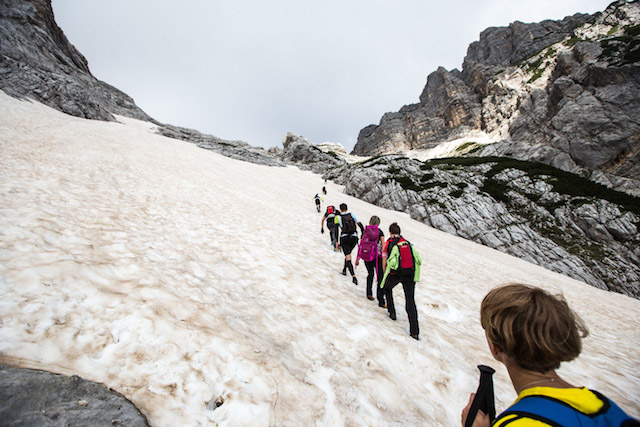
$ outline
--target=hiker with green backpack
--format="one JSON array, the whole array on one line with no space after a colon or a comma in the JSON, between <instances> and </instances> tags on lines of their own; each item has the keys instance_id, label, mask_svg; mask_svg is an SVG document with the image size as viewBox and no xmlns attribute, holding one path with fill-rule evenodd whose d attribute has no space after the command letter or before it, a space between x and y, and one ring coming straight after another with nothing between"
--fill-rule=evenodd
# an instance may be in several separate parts
<instances>
[{"instance_id":1,"label":"hiker with green backpack","mask_svg":"<svg viewBox=\"0 0 640 427\"><path fill-rule=\"evenodd\" d=\"M392 223L389 228L390 237L387 241L383 250L383 260L386 259L384 276L380 285L383 289L387 304L388 315L392 320L396 320L396 314L393 297L393 289L398 283L402 283L406 302L405 306L409 321L410 327L410 336L419 341L419 328L417 310L414 297L415 291L415 285L420 279L420 268L422 260L413 246L401 236L401 229L397 223Z\"/></svg>"},{"instance_id":2,"label":"hiker with green backpack","mask_svg":"<svg viewBox=\"0 0 640 427\"><path fill-rule=\"evenodd\" d=\"M351 261L351 253L358 244L358 237L356 225L360 227L361 233L364 233L364 227L353 214L347 212L347 205L343 202L340 206L340 214L336 216L335 221L341 229L340 240L340 245L345 256L345 260L342 275L346 275L347 268L352 276L352 280L355 285L358 284L353 265Z\"/></svg>"},{"instance_id":3,"label":"hiker with green backpack","mask_svg":"<svg viewBox=\"0 0 640 427\"><path fill-rule=\"evenodd\" d=\"M382 249L385 243L384 232L379 228L380 218L374 215L370 218L369 225L365 227L358 249L355 265L357 269L360 258L363 260L368 271L366 293L368 300L374 300L372 293L374 274L376 278L377 288L376 295L379 307L385 308L384 290L380 287L383 272L382 265Z\"/></svg>"}]
</instances>

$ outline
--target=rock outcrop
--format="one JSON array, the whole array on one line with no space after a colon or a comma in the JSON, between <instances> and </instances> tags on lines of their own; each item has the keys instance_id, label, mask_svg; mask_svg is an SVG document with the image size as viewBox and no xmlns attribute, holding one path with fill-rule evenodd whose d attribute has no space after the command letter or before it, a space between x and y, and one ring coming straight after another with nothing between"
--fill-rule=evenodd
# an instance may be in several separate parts
<instances>
[{"instance_id":1,"label":"rock outcrop","mask_svg":"<svg viewBox=\"0 0 640 427\"><path fill-rule=\"evenodd\" d=\"M147 121L152 120L146 113L136 106L132 98L108 84L98 80L91 74L86 59L69 41L55 22L50 0L3 0L0 4L0 89L12 96L21 98L26 97L34 99L58 110L77 117L110 121L115 120L114 114Z\"/></svg>"},{"instance_id":2,"label":"rock outcrop","mask_svg":"<svg viewBox=\"0 0 640 427\"><path fill-rule=\"evenodd\" d=\"M204 134L192 129L185 128L171 125L160 125L158 128L158 133L165 136L190 142L195 144L201 148L216 152L227 157L262 165L271 166L285 166L285 162L281 161L273 154L259 147L254 147L243 141L238 141L224 140L212 135Z\"/></svg>"},{"instance_id":3,"label":"rock outcrop","mask_svg":"<svg viewBox=\"0 0 640 427\"><path fill-rule=\"evenodd\" d=\"M338 145L327 144L316 145L312 144L305 138L292 132L288 132L283 139L283 150L277 156L286 162L294 164L303 170L308 170L322 174L326 172L345 165L346 163L342 156L346 155L344 148Z\"/></svg>"},{"instance_id":4,"label":"rock outcrop","mask_svg":"<svg viewBox=\"0 0 640 427\"><path fill-rule=\"evenodd\" d=\"M429 76L419 103L406 106L396 113L386 113L378 125L371 125L361 130L353 153L363 155L375 155L400 152L412 149L426 149L480 131L489 136L495 143L479 148L473 156L496 155L541 162L567 171L588 174L597 182L632 193L640 192L640 3L621 0L610 5L604 12L593 15L576 14L561 21L547 21L531 24L516 22L507 27L490 28L482 32L479 40L469 46L462 71L440 68Z\"/></svg>"},{"instance_id":5,"label":"rock outcrop","mask_svg":"<svg viewBox=\"0 0 640 427\"><path fill-rule=\"evenodd\" d=\"M546 165L501 158L470 158L434 160L426 163L396 155L374 158L327 172L324 176L346 186L344 192L382 207L407 212L413 218L438 229L502 251L600 288L640 298L640 199L610 189L581 177Z\"/></svg>"},{"instance_id":6,"label":"rock outcrop","mask_svg":"<svg viewBox=\"0 0 640 427\"><path fill-rule=\"evenodd\" d=\"M85 380L77 376L65 376L42 371L16 368L0 365L0 418L2 426L111 426L115 425L128 426L148 426L146 417L140 413L134 405L123 396L96 383Z\"/></svg>"}]
</instances>

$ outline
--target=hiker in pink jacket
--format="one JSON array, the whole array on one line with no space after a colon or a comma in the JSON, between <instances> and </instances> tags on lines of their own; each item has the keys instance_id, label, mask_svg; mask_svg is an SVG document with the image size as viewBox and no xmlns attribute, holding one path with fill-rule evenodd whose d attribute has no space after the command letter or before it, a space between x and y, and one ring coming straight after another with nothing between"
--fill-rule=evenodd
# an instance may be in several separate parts
<instances>
[{"instance_id":1,"label":"hiker in pink jacket","mask_svg":"<svg viewBox=\"0 0 640 427\"><path fill-rule=\"evenodd\" d=\"M365 227L359 247L355 265L357 266L360 259L363 260L368 271L366 292L368 300L374 300L372 293L374 274L376 275L377 290L376 294L379 307L385 308L384 291L380 286L383 274L382 261L382 249L384 246L385 240L383 231L379 228L380 218L374 215L370 219L369 225Z\"/></svg>"}]
</instances>

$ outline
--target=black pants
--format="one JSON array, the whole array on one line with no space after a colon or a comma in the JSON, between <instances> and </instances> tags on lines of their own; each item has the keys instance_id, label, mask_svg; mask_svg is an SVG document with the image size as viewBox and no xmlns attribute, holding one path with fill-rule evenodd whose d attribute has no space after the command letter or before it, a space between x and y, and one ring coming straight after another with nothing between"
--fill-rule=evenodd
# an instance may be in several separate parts
<instances>
[{"instance_id":1,"label":"black pants","mask_svg":"<svg viewBox=\"0 0 640 427\"><path fill-rule=\"evenodd\" d=\"M366 267L368 272L367 281L367 296L372 296L372 289L375 273L376 279L376 295L378 303L380 306L384 305L384 290L379 286L382 280L383 275L382 266L382 259L383 258L379 257L376 263L376 260L368 261L364 261ZM377 263L377 272L376 269L376 265Z\"/></svg>"},{"instance_id":2,"label":"black pants","mask_svg":"<svg viewBox=\"0 0 640 427\"><path fill-rule=\"evenodd\" d=\"M327 226L329 230L330 238L334 248L336 247L338 243L338 239L339 227L337 224L333 223L328 223Z\"/></svg>"},{"instance_id":3,"label":"black pants","mask_svg":"<svg viewBox=\"0 0 640 427\"><path fill-rule=\"evenodd\" d=\"M340 237L340 242L344 255L350 255L354 248L357 247L358 243L358 239L357 235L344 235Z\"/></svg>"},{"instance_id":4,"label":"black pants","mask_svg":"<svg viewBox=\"0 0 640 427\"><path fill-rule=\"evenodd\" d=\"M384 289L389 315L396 315L392 290L398 283L402 283L405 295L406 303L405 307L409 319L411 335L419 335L419 330L418 319L414 296L415 292L415 283L412 275L407 276L389 275L386 280Z\"/></svg>"}]
</instances>

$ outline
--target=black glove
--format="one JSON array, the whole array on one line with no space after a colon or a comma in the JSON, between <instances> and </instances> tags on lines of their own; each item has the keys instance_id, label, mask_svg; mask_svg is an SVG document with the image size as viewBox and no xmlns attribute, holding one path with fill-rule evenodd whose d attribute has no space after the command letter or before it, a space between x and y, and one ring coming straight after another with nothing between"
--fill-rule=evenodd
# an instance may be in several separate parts
<instances>
[{"instance_id":1,"label":"black glove","mask_svg":"<svg viewBox=\"0 0 640 427\"><path fill-rule=\"evenodd\" d=\"M321 233L324 234L324 228L321 228Z\"/></svg>"}]
</instances>

